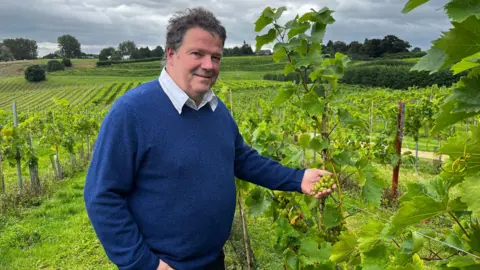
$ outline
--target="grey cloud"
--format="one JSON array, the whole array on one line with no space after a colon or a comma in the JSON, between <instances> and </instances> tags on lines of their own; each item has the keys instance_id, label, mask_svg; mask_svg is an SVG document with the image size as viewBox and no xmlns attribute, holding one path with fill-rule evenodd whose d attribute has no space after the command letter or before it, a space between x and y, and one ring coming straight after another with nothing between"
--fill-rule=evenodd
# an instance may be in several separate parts
<instances>
[{"instance_id":1,"label":"grey cloud","mask_svg":"<svg viewBox=\"0 0 480 270\"><path fill-rule=\"evenodd\" d=\"M227 47L242 44L244 40L254 47L256 34L254 28L254 23L264 8L268 5L272 7L286 6L287 10L284 14L283 22L312 8L319 9L325 6L335 10L333 15L336 21L333 25L329 25L325 39L350 41L357 40L361 42L366 38L381 38L388 34L394 34L416 46L426 49L430 46L430 42L451 26L441 8L445 1L434 1L408 14L400 13L407 0L325 0L320 3L302 0L294 1L261 1L257 0L229 1L210 0L199 2L183 0L166 0L162 1L152 0L86 0L82 1L64 0L26 0L16 1L0 0L0 40L6 38L23 37L36 40L39 44L39 56L54 51L57 37L63 34L72 34L81 42L83 50L92 53L98 53L103 47L114 46L125 40L133 40L137 44L156 46L165 44L165 29L169 18L177 11L198 6L207 7L220 19L227 29Z\"/></svg>"}]
</instances>

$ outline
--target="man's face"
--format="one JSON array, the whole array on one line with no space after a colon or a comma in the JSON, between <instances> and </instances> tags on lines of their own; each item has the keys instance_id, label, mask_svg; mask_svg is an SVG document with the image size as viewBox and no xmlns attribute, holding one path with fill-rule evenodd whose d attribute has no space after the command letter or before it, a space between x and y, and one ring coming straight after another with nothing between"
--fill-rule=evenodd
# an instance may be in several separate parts
<instances>
[{"instance_id":1,"label":"man's face","mask_svg":"<svg viewBox=\"0 0 480 270\"><path fill-rule=\"evenodd\" d=\"M169 74L178 85L182 89L190 96L194 98L203 96L217 80L220 69L220 61L223 49L222 43L221 39L217 36L200 28L192 28L186 32L182 44L175 53L172 49L167 49L168 65L167 70Z\"/></svg>"}]
</instances>

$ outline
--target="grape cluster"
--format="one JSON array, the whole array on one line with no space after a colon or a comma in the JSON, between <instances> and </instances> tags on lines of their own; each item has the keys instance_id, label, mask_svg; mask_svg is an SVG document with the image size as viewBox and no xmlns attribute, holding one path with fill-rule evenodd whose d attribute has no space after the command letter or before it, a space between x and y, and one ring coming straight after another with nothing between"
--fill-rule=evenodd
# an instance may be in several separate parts
<instances>
[{"instance_id":1,"label":"grape cluster","mask_svg":"<svg viewBox=\"0 0 480 270\"><path fill-rule=\"evenodd\" d=\"M322 191L332 188L332 187L335 182L334 178L330 175L323 175L320 180L316 183L312 190L312 194L316 194Z\"/></svg>"}]
</instances>

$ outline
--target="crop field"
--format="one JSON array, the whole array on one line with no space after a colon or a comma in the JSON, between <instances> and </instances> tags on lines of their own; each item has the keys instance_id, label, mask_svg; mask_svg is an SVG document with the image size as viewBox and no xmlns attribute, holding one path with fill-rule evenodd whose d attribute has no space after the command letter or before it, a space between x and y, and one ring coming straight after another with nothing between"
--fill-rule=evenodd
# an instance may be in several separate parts
<instances>
[{"instance_id":1,"label":"crop field","mask_svg":"<svg viewBox=\"0 0 480 270\"><path fill-rule=\"evenodd\" d=\"M292 168L322 168L332 173L330 181L336 185L331 195L321 200L305 194L272 190L236 178L238 203L231 235L225 247L227 269L477 269L480 264L480 203L480 175L479 80L478 51L469 51L469 55L449 51L455 75L450 70L428 74L434 64L421 58L352 61L340 52L329 58L316 56L318 46L301 47L311 41L301 32L294 34L296 42L286 43L277 42L275 55L223 57L220 77L214 88L215 93L227 106L234 118L246 143L263 155ZM158 78L162 68L162 61L116 64L98 67L95 60L72 59L73 67L63 71L47 72L45 81L35 83L27 82L21 73L26 66L18 62L0 64L0 248L0 269L117 269L108 259L90 223L84 207L83 192L86 174L99 128L110 107L119 97L143 83ZM271 27L268 13L263 13L258 26ZM454 46L466 41L459 38L445 43ZM421 67L426 73L411 74L413 67ZM262 45L272 38L265 36L256 40ZM327 189L327 180L321 180L318 188Z\"/></svg>"}]
</instances>

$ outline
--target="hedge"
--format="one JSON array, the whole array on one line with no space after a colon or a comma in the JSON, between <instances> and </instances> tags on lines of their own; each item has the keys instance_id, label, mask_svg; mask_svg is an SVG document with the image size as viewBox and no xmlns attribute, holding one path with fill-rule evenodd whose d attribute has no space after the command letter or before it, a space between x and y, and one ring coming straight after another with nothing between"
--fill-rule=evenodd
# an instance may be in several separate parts
<instances>
[{"instance_id":1,"label":"hedge","mask_svg":"<svg viewBox=\"0 0 480 270\"><path fill-rule=\"evenodd\" d=\"M428 71L410 71L411 67L403 65L401 66L396 66L378 65L376 66L367 66L351 67L346 69L343 77L340 81L347 84L358 84L368 86L392 88L393 89L407 89L414 86L421 87L426 87L436 84L439 86L446 86L448 87L457 82L463 74L454 75L450 70L446 69L430 75Z\"/></svg>"},{"instance_id":2,"label":"hedge","mask_svg":"<svg viewBox=\"0 0 480 270\"><path fill-rule=\"evenodd\" d=\"M462 73L455 75L448 69L440 71L430 75L428 71L410 71L411 67L410 65L375 65L371 66L367 65L361 66L351 66L345 70L344 75L339 81L348 84L353 84L377 87L382 87L394 89L407 89L414 86L421 87L426 87L436 84L439 86L446 86L448 87L457 82L464 73ZM263 80L288 81L294 80L298 83L300 79L299 74L295 73L291 73L286 76L282 74L271 74L269 73L264 75ZM306 80L310 83L309 79Z\"/></svg>"},{"instance_id":3,"label":"hedge","mask_svg":"<svg viewBox=\"0 0 480 270\"><path fill-rule=\"evenodd\" d=\"M133 63L144 62L159 61L163 59L162 57L151 57L153 58L135 59L126 60L114 61L108 60L104 61L100 61L96 62L96 66L107 66L117 64Z\"/></svg>"}]
</instances>

